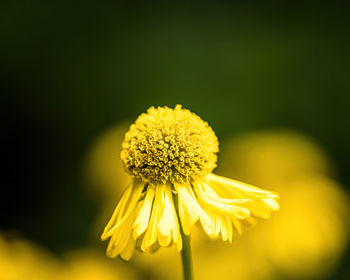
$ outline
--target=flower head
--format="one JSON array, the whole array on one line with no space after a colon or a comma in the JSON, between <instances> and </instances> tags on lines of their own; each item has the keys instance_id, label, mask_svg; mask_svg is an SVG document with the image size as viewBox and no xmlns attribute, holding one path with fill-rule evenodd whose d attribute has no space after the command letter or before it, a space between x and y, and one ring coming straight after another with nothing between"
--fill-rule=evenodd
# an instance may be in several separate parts
<instances>
[{"instance_id":1,"label":"flower head","mask_svg":"<svg viewBox=\"0 0 350 280\"><path fill-rule=\"evenodd\" d=\"M121 158L126 170L131 174L132 181L124 193L102 235L103 240L111 238L106 253L111 257L120 256L127 261L131 257L135 248L145 251L152 252L156 250L161 246L168 246L175 242L179 251L183 249L180 227L186 235L190 235L191 228L199 220L204 230L211 238L217 238L221 235L222 239L232 242L233 234L242 232L242 224L253 224L255 217L269 218L271 213L279 209L277 194L264 190L233 180L215 175L211 172L216 166L218 147L218 140L210 126L195 114L178 105L173 109L166 107L151 108L137 119L126 134L122 145ZM177 202L177 211L174 205L174 197Z\"/></svg>"},{"instance_id":2,"label":"flower head","mask_svg":"<svg viewBox=\"0 0 350 280\"><path fill-rule=\"evenodd\" d=\"M216 162L217 158L216 154L219 150L217 137L209 125L196 115L188 110L184 109L178 104L174 109L166 108L157 108L151 107L146 113L141 115L130 128L126 134L122 147L121 158L127 171L135 177L150 183L160 183L173 182L184 183L209 173L216 167Z\"/></svg>"}]
</instances>

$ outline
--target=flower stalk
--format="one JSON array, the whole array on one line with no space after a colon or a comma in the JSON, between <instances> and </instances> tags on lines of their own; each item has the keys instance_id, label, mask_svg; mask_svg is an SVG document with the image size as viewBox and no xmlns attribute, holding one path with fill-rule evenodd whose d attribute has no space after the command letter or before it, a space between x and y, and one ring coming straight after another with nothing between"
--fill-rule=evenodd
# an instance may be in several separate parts
<instances>
[{"instance_id":1,"label":"flower stalk","mask_svg":"<svg viewBox=\"0 0 350 280\"><path fill-rule=\"evenodd\" d=\"M193 273L192 258L191 253L190 240L189 236L185 235L180 221L179 222L180 232L182 240L182 245L183 247L181 251L181 255L183 271L183 279L186 280L193 280ZM178 196L173 191L173 198L178 218L179 217L178 204Z\"/></svg>"}]
</instances>

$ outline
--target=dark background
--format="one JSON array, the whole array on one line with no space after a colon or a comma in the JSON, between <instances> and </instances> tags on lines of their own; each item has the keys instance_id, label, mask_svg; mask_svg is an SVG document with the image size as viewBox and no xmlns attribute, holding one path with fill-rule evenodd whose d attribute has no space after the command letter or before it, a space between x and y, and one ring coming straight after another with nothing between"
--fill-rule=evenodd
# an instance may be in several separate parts
<instances>
[{"instance_id":1,"label":"dark background","mask_svg":"<svg viewBox=\"0 0 350 280\"><path fill-rule=\"evenodd\" d=\"M173 106L179 103L197 113L210 123L221 140L240 132L282 127L297 130L318 140L331 156L338 172L336 177L345 187L350 185L349 111L350 103L350 10L345 1L267 1L256 3L245 1L152 2L142 1L3 1L0 5L0 78L2 133L2 159L1 230L12 230L45 246L57 254L85 245L88 241L87 234L99 204L85 192L81 172L83 161L90 144L104 129L119 121L135 118L151 106L164 105ZM346 279L350 274L349 253L333 279Z\"/></svg>"}]
</instances>

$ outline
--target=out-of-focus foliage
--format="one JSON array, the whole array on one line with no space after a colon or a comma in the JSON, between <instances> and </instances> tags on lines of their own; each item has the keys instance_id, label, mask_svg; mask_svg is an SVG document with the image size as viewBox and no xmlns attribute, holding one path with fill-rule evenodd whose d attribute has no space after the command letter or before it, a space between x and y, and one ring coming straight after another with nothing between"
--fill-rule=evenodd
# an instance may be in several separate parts
<instances>
[{"instance_id":1,"label":"out-of-focus foliage","mask_svg":"<svg viewBox=\"0 0 350 280\"><path fill-rule=\"evenodd\" d=\"M251 240L254 245L254 249L263 251L268 261L279 271L291 278L296 279L301 279L305 277L324 277L334 270L339 264L339 260L346 248L348 240L349 204L349 200L338 184L331 180L321 177L304 177L290 182L286 182L280 187L276 187L280 193L283 206L280 212L275 216L273 221L267 221L258 226Z\"/></svg>"},{"instance_id":2,"label":"out-of-focus foliage","mask_svg":"<svg viewBox=\"0 0 350 280\"><path fill-rule=\"evenodd\" d=\"M106 258L102 250L86 248L81 250L71 252L67 252L65 256L55 257L39 246L25 239L11 238L0 236L0 279L3 280L101 280L99 279L113 280L138 279L137 273L129 269L129 267Z\"/></svg>"},{"instance_id":3,"label":"out-of-focus foliage","mask_svg":"<svg viewBox=\"0 0 350 280\"><path fill-rule=\"evenodd\" d=\"M59 280L57 273L59 271L60 267L54 257L44 250L31 242L21 239L15 239L7 240L4 236L0 235L0 279L7 280Z\"/></svg>"},{"instance_id":4,"label":"out-of-focus foliage","mask_svg":"<svg viewBox=\"0 0 350 280\"><path fill-rule=\"evenodd\" d=\"M102 197L105 204L110 199L114 204L118 198L126 187L130 180L130 176L125 171L120 158L121 147L125 133L128 129L129 124L125 122L114 126L108 129L93 142L87 156L85 170L86 185L91 188L91 192L95 195Z\"/></svg>"},{"instance_id":5,"label":"out-of-focus foliage","mask_svg":"<svg viewBox=\"0 0 350 280\"><path fill-rule=\"evenodd\" d=\"M126 266L120 263L118 265L116 262L106 258L103 252L97 250L91 249L84 249L79 251L71 252L67 255L64 261L63 269L60 275L60 279L65 280L124 280L128 279L129 280L138 279L135 273Z\"/></svg>"},{"instance_id":6,"label":"out-of-focus foliage","mask_svg":"<svg viewBox=\"0 0 350 280\"><path fill-rule=\"evenodd\" d=\"M295 179L300 177L311 176L326 176L333 173L333 168L329 158L320 146L305 136L292 131L281 130L279 131L270 131L245 134L234 137L222 145L219 169L222 173L227 173L237 178L248 180L253 184L280 188L281 184Z\"/></svg>"}]
</instances>

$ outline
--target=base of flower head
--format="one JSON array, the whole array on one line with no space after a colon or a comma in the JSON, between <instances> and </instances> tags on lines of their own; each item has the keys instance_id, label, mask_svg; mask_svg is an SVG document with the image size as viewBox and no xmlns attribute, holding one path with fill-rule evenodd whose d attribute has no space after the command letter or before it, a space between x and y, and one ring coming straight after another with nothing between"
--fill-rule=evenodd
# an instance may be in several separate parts
<instances>
[{"instance_id":1,"label":"base of flower head","mask_svg":"<svg viewBox=\"0 0 350 280\"><path fill-rule=\"evenodd\" d=\"M212 239L220 237L231 242L235 233L240 234L242 230L242 225L254 223L254 218L269 218L272 212L279 210L278 195L272 192L264 190L233 180L212 174L210 174L197 180L185 183L163 184L150 184L134 179L123 195L101 237L102 241L111 238L107 249L107 255L111 257L119 256L126 260L130 259L136 247L143 252L154 252L160 247L167 247L174 243L180 252L182 248L182 241L180 232L179 221L180 221L185 235L189 235L194 224L199 220L204 230ZM178 197L178 213L176 212L172 196L173 191Z\"/></svg>"}]
</instances>

